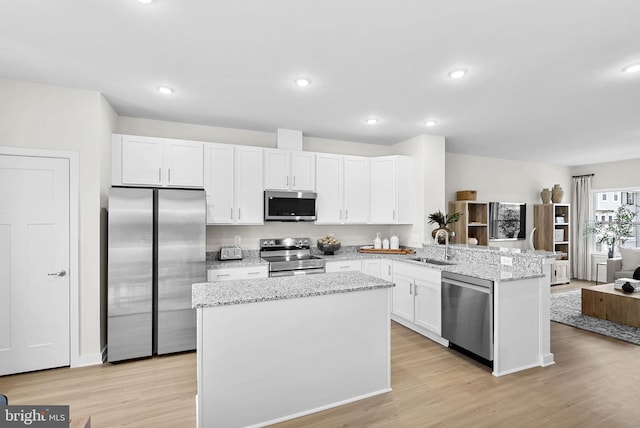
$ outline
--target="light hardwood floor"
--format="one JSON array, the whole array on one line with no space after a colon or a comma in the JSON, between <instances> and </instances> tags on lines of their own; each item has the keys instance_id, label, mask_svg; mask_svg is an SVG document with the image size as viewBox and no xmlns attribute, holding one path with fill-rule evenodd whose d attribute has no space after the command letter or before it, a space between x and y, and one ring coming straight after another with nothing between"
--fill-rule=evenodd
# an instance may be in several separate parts
<instances>
[{"instance_id":1,"label":"light hardwood floor","mask_svg":"<svg viewBox=\"0 0 640 428\"><path fill-rule=\"evenodd\" d=\"M639 381L640 347L551 322L551 348L557 364L546 368L536 368L498 378L492 376L488 368L437 344L393 322L392 331L392 392L316 414L282 423L277 427L519 427L640 427ZM74 369L64 368L10 376L0 377L0 393L8 394L11 404L70 404L72 417L91 416L93 428L136 427L195 427L196 354L188 353L129 362ZM574 282L570 285L552 287L552 293L589 284Z\"/></svg>"}]
</instances>

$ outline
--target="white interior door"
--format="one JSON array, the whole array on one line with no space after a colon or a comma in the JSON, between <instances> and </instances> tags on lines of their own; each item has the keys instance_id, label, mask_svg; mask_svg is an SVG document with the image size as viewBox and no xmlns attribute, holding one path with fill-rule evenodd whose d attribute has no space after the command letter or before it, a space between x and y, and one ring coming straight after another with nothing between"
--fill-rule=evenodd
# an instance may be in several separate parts
<instances>
[{"instance_id":1,"label":"white interior door","mask_svg":"<svg viewBox=\"0 0 640 428\"><path fill-rule=\"evenodd\" d=\"M64 159L0 155L0 375L70 365L69 290L69 159Z\"/></svg>"}]
</instances>

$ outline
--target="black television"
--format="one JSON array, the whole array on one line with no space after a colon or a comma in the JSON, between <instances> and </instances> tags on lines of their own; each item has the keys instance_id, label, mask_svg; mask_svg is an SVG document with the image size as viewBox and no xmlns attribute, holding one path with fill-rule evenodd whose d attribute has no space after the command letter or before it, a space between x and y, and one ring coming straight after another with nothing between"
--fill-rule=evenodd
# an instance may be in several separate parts
<instances>
[{"instance_id":1,"label":"black television","mask_svg":"<svg viewBox=\"0 0 640 428\"><path fill-rule=\"evenodd\" d=\"M489 240L524 240L526 228L526 203L489 202Z\"/></svg>"}]
</instances>

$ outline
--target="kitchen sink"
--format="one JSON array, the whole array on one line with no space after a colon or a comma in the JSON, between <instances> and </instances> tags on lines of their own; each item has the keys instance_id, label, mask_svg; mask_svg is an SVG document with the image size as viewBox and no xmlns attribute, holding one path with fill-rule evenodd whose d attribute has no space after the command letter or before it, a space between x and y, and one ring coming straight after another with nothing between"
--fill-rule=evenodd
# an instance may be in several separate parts
<instances>
[{"instance_id":1,"label":"kitchen sink","mask_svg":"<svg viewBox=\"0 0 640 428\"><path fill-rule=\"evenodd\" d=\"M445 265L455 265L456 263L451 261L439 259L425 258L418 258L420 257L416 258L411 259L411 260L426 264Z\"/></svg>"}]
</instances>

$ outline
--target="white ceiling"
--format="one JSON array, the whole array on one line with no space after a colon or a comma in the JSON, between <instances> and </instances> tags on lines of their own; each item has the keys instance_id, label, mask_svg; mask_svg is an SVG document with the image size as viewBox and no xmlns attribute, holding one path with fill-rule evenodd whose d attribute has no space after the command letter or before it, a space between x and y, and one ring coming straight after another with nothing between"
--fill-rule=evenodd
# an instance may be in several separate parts
<instances>
[{"instance_id":1,"label":"white ceiling","mask_svg":"<svg viewBox=\"0 0 640 428\"><path fill-rule=\"evenodd\" d=\"M640 157L640 73L621 73L622 67L640 61L640 0L159 0L146 6L134 0L3 0L0 4L0 77L101 91L120 115L273 132L278 128L300 129L307 136L389 145L422 133L446 136L447 151L499 158L576 165ZM467 77L453 81L446 73L459 66L469 70ZM313 85L302 89L292 83L296 76L310 77ZM177 92L165 97L155 90L158 85L170 85ZM372 115L381 119L374 127L363 121ZM427 129L422 123L435 118L439 125Z\"/></svg>"}]
</instances>

